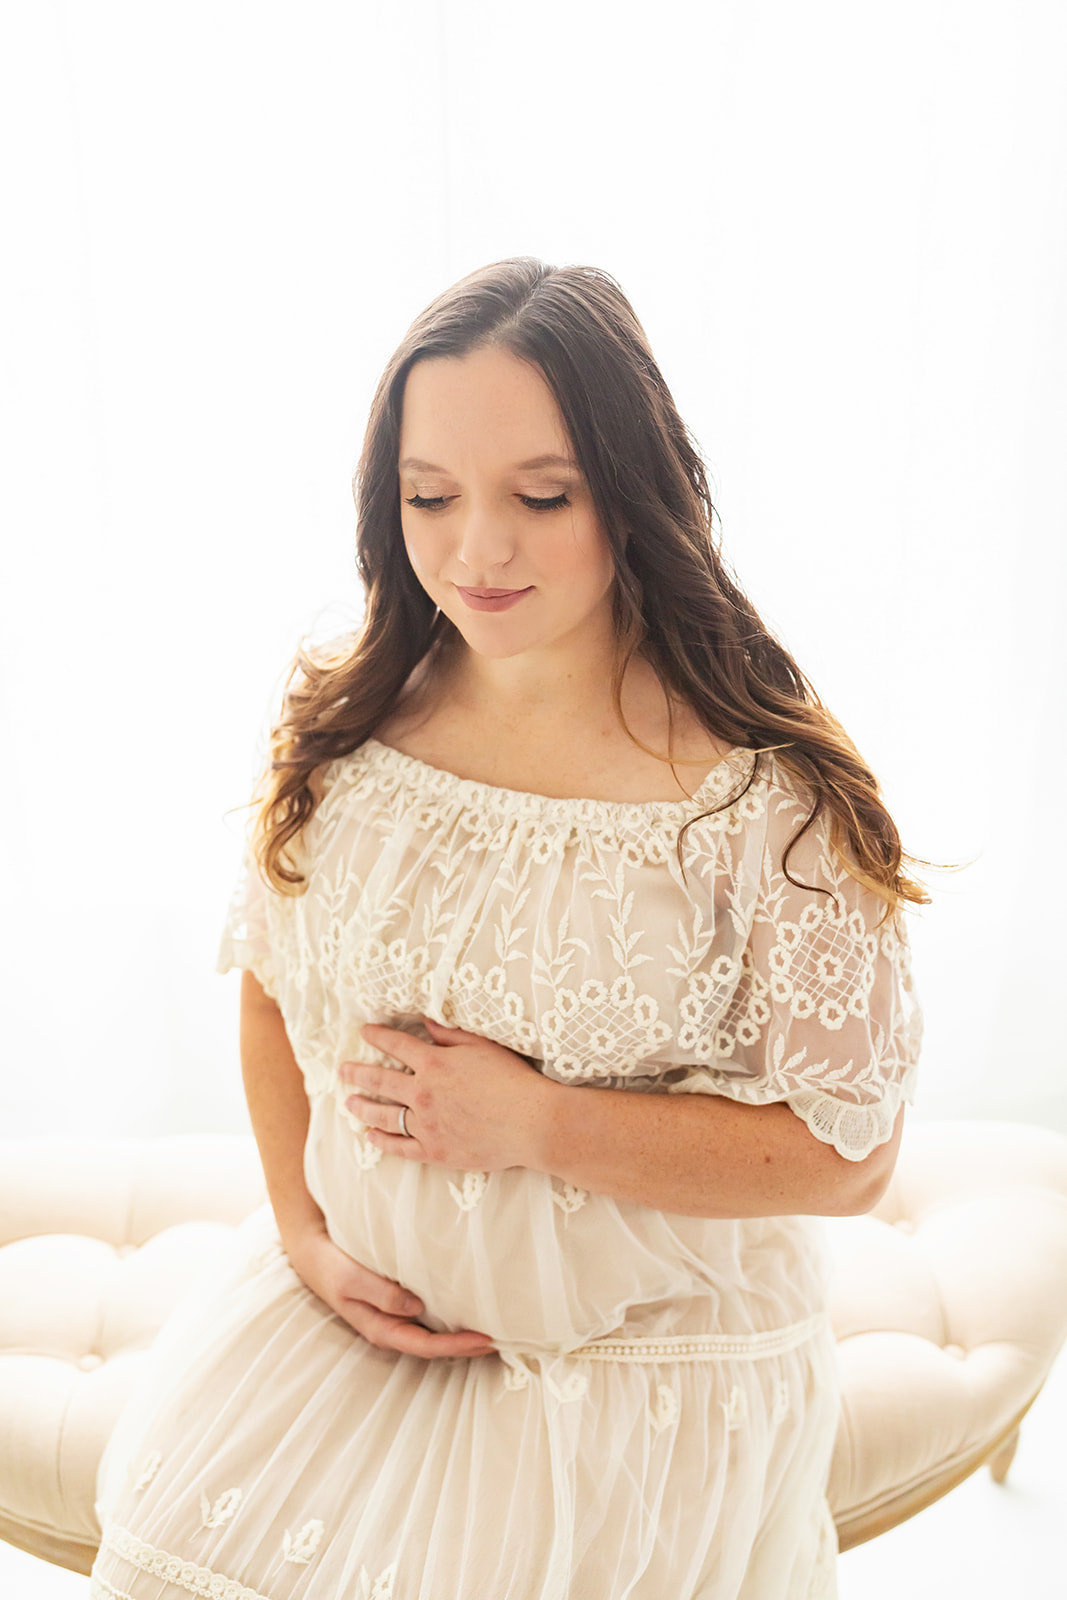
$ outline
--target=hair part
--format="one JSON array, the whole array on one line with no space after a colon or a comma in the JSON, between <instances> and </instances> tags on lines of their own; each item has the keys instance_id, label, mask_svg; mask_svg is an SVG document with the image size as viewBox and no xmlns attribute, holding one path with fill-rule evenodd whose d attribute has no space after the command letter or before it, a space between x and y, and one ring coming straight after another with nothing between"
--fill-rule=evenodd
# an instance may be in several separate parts
<instances>
[{"instance_id":1,"label":"hair part","mask_svg":"<svg viewBox=\"0 0 1067 1600\"><path fill-rule=\"evenodd\" d=\"M905 854L874 775L785 648L768 629L731 574L714 533L715 512L700 451L683 423L634 312L616 279L588 266L553 267L527 256L486 265L442 292L416 317L382 374L374 396L353 487L357 506L356 565L367 595L364 622L355 640L296 653L272 735L270 764L259 789L253 847L265 880L282 893L300 894L306 885L298 857L299 838L317 805L314 776L323 765L358 748L388 716L418 663L438 656L460 636L422 588L407 558L401 525L398 463L404 387L414 363L498 346L538 369L553 394L612 552L616 652L612 698L625 728L620 695L627 666L639 650L651 663L668 697L689 706L712 737L758 752L751 780L770 750L810 797L811 810L785 850L785 876L791 851L823 811L830 813L832 842L847 871L886 902L886 917L905 903L928 904L930 896L908 871L912 865L932 866Z\"/></svg>"}]
</instances>

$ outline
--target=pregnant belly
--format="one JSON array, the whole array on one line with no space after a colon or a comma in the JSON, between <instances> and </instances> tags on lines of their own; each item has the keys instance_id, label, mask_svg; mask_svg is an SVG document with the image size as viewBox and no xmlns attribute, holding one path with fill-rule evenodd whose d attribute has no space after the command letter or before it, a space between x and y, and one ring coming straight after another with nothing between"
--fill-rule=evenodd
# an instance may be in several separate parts
<instances>
[{"instance_id":1,"label":"pregnant belly","mask_svg":"<svg viewBox=\"0 0 1067 1600\"><path fill-rule=\"evenodd\" d=\"M549 1175L518 1168L485 1174L459 1172L378 1152L361 1139L331 1096L313 1099L305 1157L305 1178L337 1245L361 1263L418 1294L427 1308L420 1320L437 1332L476 1328L499 1343L536 1351L564 1352L597 1337L623 1332L629 1337L701 1332L746 1333L776 1328L808 1315L822 1304L822 1260L806 1218L713 1219L678 1216L580 1191Z\"/></svg>"}]
</instances>

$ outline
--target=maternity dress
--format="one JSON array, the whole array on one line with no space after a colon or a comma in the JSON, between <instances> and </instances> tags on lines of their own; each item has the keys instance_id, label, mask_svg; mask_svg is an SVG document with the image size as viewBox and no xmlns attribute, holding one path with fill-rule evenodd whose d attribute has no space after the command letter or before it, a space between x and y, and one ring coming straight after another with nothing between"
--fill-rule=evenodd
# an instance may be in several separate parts
<instances>
[{"instance_id":1,"label":"maternity dress","mask_svg":"<svg viewBox=\"0 0 1067 1600\"><path fill-rule=\"evenodd\" d=\"M857 1161L890 1137L902 1098L913 1100L920 1030L903 933L877 898L844 872L822 821L804 835L783 871L783 849L808 812L802 794L774 758L734 749L688 801L635 803L549 798L463 779L372 739L326 768L323 797L303 837L307 892L293 899L267 890L247 856L222 942L218 968L249 967L280 1007L310 1102L305 1179L341 1249L422 1297L430 1329L484 1331L499 1350L477 1358L427 1359L373 1347L297 1279L265 1206L237 1230L231 1253L166 1323L106 1450L98 1484L103 1540L90 1585L95 1600L306 1600L833 1600L837 1545L824 1494L840 1408L823 1221L816 1216L701 1218L608 1198L536 1170L460 1171L385 1154L367 1141L336 1072L344 1059L379 1060L359 1035L368 1020L419 1032L423 1015L501 1042L559 1083L639 1093L723 1095L752 1106L783 1100L818 1139ZM681 868L675 849L680 824L709 810L684 836Z\"/></svg>"}]
</instances>

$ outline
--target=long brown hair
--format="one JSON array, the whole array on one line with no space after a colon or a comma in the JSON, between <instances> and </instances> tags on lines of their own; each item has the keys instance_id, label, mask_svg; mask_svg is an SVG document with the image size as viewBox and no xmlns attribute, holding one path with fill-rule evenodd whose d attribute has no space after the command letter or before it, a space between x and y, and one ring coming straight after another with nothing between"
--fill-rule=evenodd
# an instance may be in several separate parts
<instances>
[{"instance_id":1,"label":"long brown hair","mask_svg":"<svg viewBox=\"0 0 1067 1600\"><path fill-rule=\"evenodd\" d=\"M714 532L715 512L698 448L680 417L630 303L611 274L586 266L553 267L527 256L483 266L437 296L413 322L377 385L354 483L357 507L356 563L367 594L364 621L355 640L323 650L300 649L290 671L280 718L271 734L271 762L260 789L254 848L264 877L281 893L301 893L307 883L291 850L318 803L311 781L317 768L358 748L383 723L416 665L458 635L419 583L405 553L401 524L397 465L405 378L417 360L462 356L481 346L499 346L539 369L553 394L614 557L613 607L617 647L613 691L620 718L622 677L634 652L643 651L670 697L691 707L712 736L755 751L774 750L809 798L810 813L789 842L785 858L822 812L829 811L833 843L848 872L886 901L886 916L903 902L928 904L929 894L904 871L916 858L906 856L873 774L782 644L771 634L728 570Z\"/></svg>"}]
</instances>

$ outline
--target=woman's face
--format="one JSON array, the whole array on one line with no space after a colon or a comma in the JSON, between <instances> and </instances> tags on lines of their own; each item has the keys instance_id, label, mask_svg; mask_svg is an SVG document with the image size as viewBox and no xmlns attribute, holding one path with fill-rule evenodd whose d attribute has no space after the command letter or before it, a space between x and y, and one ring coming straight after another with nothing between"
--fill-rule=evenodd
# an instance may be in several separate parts
<instances>
[{"instance_id":1,"label":"woman's face","mask_svg":"<svg viewBox=\"0 0 1067 1600\"><path fill-rule=\"evenodd\" d=\"M613 569L610 547L573 454L557 404L539 370L502 350L484 347L463 356L418 361L406 377L401 428L399 470L403 536L410 563L426 592L477 654L502 659L573 641L580 629L587 644L591 628L610 643Z\"/></svg>"}]
</instances>

